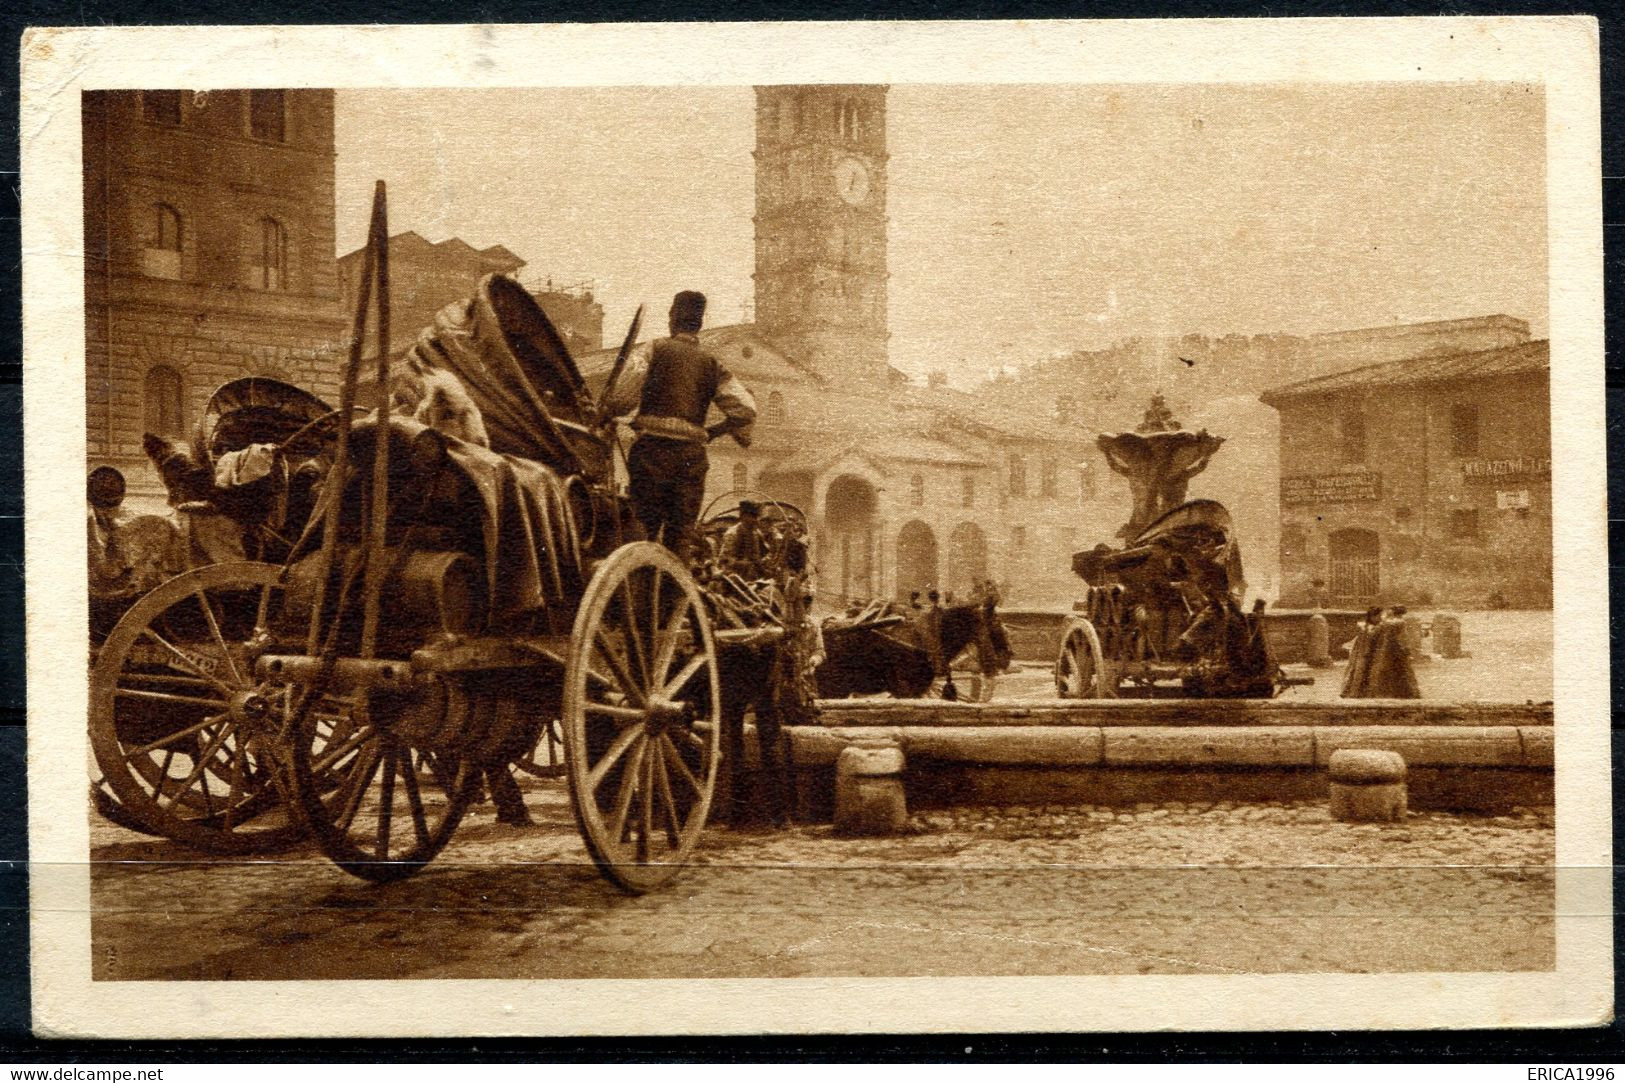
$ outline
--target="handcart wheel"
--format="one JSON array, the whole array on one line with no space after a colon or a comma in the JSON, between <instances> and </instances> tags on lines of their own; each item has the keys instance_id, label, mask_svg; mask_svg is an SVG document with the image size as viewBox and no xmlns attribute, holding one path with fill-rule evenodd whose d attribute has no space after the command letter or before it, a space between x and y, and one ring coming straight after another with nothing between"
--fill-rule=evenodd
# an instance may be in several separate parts
<instances>
[{"instance_id":1,"label":"handcart wheel","mask_svg":"<svg viewBox=\"0 0 1625 1083\"><path fill-rule=\"evenodd\" d=\"M288 799L326 856L352 875L374 882L396 881L423 869L450 840L474 796L481 774L467 760L441 753L431 756L361 714L358 698L311 692L317 698L300 721L293 697L307 693L297 688L284 699L299 729L284 752Z\"/></svg>"},{"instance_id":2,"label":"handcart wheel","mask_svg":"<svg viewBox=\"0 0 1625 1083\"><path fill-rule=\"evenodd\" d=\"M714 792L720 756L721 691L716 646L702 594L687 570L669 550L652 542L633 542L614 551L594 573L577 612L565 677L563 716L566 759L573 809L589 853L605 877L632 894L653 890L676 876L688 861L702 833Z\"/></svg>"},{"instance_id":3,"label":"handcart wheel","mask_svg":"<svg viewBox=\"0 0 1625 1083\"><path fill-rule=\"evenodd\" d=\"M556 720L549 720L544 726L534 745L513 764L515 768L535 777L547 779L564 778L567 772L562 724Z\"/></svg>"},{"instance_id":4,"label":"handcart wheel","mask_svg":"<svg viewBox=\"0 0 1625 1083\"><path fill-rule=\"evenodd\" d=\"M1104 659L1098 633L1089 621L1081 621L1068 632L1057 659L1055 670L1057 693L1062 698L1115 698L1117 691L1116 682L1109 678L1110 671Z\"/></svg>"},{"instance_id":5,"label":"handcart wheel","mask_svg":"<svg viewBox=\"0 0 1625 1083\"><path fill-rule=\"evenodd\" d=\"M282 602L279 567L252 561L207 565L172 578L144 596L118 621L98 652L90 677L90 739L117 814L98 796L98 808L116 823L124 816L142 829L212 853L241 854L271 850L297 841L302 831L282 806L271 780L271 761L252 746L242 723L241 703L255 688L245 646L267 615L273 615Z\"/></svg>"}]
</instances>

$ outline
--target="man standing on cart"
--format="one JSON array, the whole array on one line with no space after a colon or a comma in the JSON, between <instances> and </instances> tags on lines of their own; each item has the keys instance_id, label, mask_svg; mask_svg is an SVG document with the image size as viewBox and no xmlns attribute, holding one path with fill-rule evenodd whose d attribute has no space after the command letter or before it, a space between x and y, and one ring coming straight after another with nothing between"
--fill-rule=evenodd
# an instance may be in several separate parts
<instances>
[{"instance_id":1,"label":"man standing on cart","mask_svg":"<svg viewBox=\"0 0 1625 1083\"><path fill-rule=\"evenodd\" d=\"M749 447L756 410L752 395L698 339L706 304L705 295L694 291L677 292L669 313L670 337L653 343L632 426L637 435L628 457L630 493L636 514L649 538L660 540L679 555L690 555L694 528L702 505L708 462L706 447L709 441L728 434L741 446ZM713 403L723 413L723 420L707 427L706 418Z\"/></svg>"}]
</instances>

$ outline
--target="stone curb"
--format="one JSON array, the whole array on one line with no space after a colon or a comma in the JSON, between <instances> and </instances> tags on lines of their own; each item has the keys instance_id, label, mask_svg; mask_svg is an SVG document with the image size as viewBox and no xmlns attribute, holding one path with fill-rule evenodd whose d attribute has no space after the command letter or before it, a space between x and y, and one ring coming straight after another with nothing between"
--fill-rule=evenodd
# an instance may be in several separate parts
<instances>
[{"instance_id":1,"label":"stone curb","mask_svg":"<svg viewBox=\"0 0 1625 1083\"><path fill-rule=\"evenodd\" d=\"M834 728L880 724L949 727L1025 726L1147 727L1207 725L1211 726L1352 727L1396 726L1529 727L1553 725L1553 704L1505 703L1453 704L1411 700L1370 700L1323 703L1284 702L1277 700L1207 700L1189 699L1065 701L1055 700L1026 703L957 703L932 700L820 700L821 725Z\"/></svg>"},{"instance_id":2,"label":"stone curb","mask_svg":"<svg viewBox=\"0 0 1625 1083\"><path fill-rule=\"evenodd\" d=\"M1347 747L1396 751L1409 765L1423 767L1505 767L1551 769L1553 765L1551 728L1505 726L1218 727L956 726L900 726L788 727L792 763L802 767L832 767L847 745L878 740L896 741L908 761L1030 767L1090 767L1095 766L1241 768L1266 766L1324 768L1333 752Z\"/></svg>"}]
</instances>

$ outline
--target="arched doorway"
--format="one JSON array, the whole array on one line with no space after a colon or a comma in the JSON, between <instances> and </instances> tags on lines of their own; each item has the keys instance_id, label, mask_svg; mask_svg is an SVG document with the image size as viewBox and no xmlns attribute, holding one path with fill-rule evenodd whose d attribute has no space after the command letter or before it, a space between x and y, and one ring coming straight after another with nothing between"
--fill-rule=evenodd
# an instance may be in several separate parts
<instances>
[{"instance_id":1,"label":"arched doorway","mask_svg":"<svg viewBox=\"0 0 1625 1083\"><path fill-rule=\"evenodd\" d=\"M987 546L985 536L977 525L966 522L956 526L950 537L947 574L942 585L945 589L954 591L959 596L969 596L976 586L988 578L987 561Z\"/></svg>"},{"instance_id":2,"label":"arched doorway","mask_svg":"<svg viewBox=\"0 0 1625 1083\"><path fill-rule=\"evenodd\" d=\"M876 592L874 569L875 541L874 533L877 495L873 486L863 478L848 474L835 477L826 491L824 505L824 525L831 543L824 560L824 574L833 576L833 585L843 600L873 598Z\"/></svg>"},{"instance_id":3,"label":"arched doorway","mask_svg":"<svg viewBox=\"0 0 1625 1083\"><path fill-rule=\"evenodd\" d=\"M1335 531L1329 536L1329 566L1327 580L1331 604L1339 606L1364 606L1374 603L1380 591L1380 540L1377 532L1359 528L1348 528Z\"/></svg>"},{"instance_id":4,"label":"arched doorway","mask_svg":"<svg viewBox=\"0 0 1625 1083\"><path fill-rule=\"evenodd\" d=\"M939 568L938 544L930 527L922 521L913 520L903 526L898 535L896 546L896 595L899 600L906 600L913 591L925 592L937 583Z\"/></svg>"}]
</instances>

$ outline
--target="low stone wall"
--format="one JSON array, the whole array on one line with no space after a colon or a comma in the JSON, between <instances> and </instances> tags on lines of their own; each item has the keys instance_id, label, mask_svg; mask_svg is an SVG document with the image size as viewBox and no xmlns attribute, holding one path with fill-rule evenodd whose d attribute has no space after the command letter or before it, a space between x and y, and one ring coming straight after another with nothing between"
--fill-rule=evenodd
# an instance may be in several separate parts
<instances>
[{"instance_id":1,"label":"low stone wall","mask_svg":"<svg viewBox=\"0 0 1625 1083\"><path fill-rule=\"evenodd\" d=\"M878 725L923 727L1002 726L1168 727L1215 726L1227 727L1294 726L1326 727L1403 726L1551 727L1553 720L1551 703L1454 703L1419 700L1341 700L1333 702L1307 702L1284 700L1192 699L1047 700L1034 702L952 703L939 700L851 699L819 701L820 721L825 728Z\"/></svg>"},{"instance_id":2,"label":"low stone wall","mask_svg":"<svg viewBox=\"0 0 1625 1083\"><path fill-rule=\"evenodd\" d=\"M1268 801L1324 799L1328 791L1325 767L1333 752L1350 747L1396 751L1407 763L1413 807L1494 811L1514 806L1552 804L1554 744L1550 705L1409 705L1407 717L1374 724L1353 724L1346 705L1308 705L1337 720L1333 724L1303 725L1304 714L1283 714L1274 725L1148 725L1107 717L1109 725L1073 715L1067 722L1013 721L910 724L907 717L925 706L892 703L902 714L873 714L874 724L795 727L786 732L799 816L828 819L836 762L843 748L856 743L891 742L904 752L904 783L911 807L940 807L958 804L1132 804L1162 801ZM995 713L1002 707L952 707L949 717ZM1365 704L1351 713L1380 718ZM946 705L935 704L932 712L940 717ZM1170 703L1146 704L1164 712Z\"/></svg>"}]
</instances>

